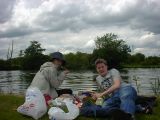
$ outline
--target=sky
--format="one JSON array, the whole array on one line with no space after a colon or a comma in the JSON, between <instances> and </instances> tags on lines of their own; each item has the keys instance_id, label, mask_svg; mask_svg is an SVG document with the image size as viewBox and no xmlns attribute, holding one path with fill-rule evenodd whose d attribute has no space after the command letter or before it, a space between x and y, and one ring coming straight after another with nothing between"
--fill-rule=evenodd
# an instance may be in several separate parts
<instances>
[{"instance_id":1,"label":"sky","mask_svg":"<svg viewBox=\"0 0 160 120\"><path fill-rule=\"evenodd\" d=\"M74 52L74 53L78 51L82 52L91 53L95 47L95 41L97 37L100 37L107 33L113 33L117 35L119 39L123 39L130 46L132 50L132 54L139 52L144 54L147 56L160 56L160 12L160 0L0 0L0 59L6 59L8 49L11 44L13 40L14 46L13 56L16 57L18 56L20 50L24 50L30 45L30 41L36 40L41 43L41 47L47 49L43 54L48 54L52 52L59 51L65 54L70 52Z\"/></svg>"}]
</instances>

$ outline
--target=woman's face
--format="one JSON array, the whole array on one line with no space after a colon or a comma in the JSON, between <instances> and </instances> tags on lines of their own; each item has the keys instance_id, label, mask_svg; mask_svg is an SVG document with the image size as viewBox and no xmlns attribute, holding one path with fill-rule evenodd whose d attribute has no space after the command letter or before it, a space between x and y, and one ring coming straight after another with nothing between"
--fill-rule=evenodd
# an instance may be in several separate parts
<instances>
[{"instance_id":1,"label":"woman's face","mask_svg":"<svg viewBox=\"0 0 160 120\"><path fill-rule=\"evenodd\" d=\"M103 76L107 75L108 69L107 65L106 65L103 63L99 63L96 65L96 69L98 73L102 76Z\"/></svg>"},{"instance_id":2,"label":"woman's face","mask_svg":"<svg viewBox=\"0 0 160 120\"><path fill-rule=\"evenodd\" d=\"M54 64L58 67L62 66L62 61L57 59L55 59L54 62Z\"/></svg>"}]
</instances>

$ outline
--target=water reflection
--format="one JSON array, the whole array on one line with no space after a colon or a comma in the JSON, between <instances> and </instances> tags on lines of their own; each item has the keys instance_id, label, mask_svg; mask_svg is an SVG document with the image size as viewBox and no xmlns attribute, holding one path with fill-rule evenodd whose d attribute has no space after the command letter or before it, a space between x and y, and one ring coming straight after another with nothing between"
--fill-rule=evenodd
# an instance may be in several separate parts
<instances>
[{"instance_id":1,"label":"water reflection","mask_svg":"<svg viewBox=\"0 0 160 120\"><path fill-rule=\"evenodd\" d=\"M60 88L70 88L75 91L79 91L90 90L96 90L97 88L96 84L93 80L93 77L94 73L89 71L84 71L82 72L75 72L68 74L68 75L64 81Z\"/></svg>"},{"instance_id":2,"label":"water reflection","mask_svg":"<svg viewBox=\"0 0 160 120\"><path fill-rule=\"evenodd\" d=\"M32 80L32 75L31 77L30 72L16 71L0 71L0 91L6 93L12 93L19 94L23 94L26 89L29 85L31 80Z\"/></svg>"},{"instance_id":3,"label":"water reflection","mask_svg":"<svg viewBox=\"0 0 160 120\"><path fill-rule=\"evenodd\" d=\"M129 83L135 87L139 93L139 94L148 95L152 94L153 95L155 91L153 91L154 89L158 93L160 92L159 83L157 82L155 82L155 80L159 80L160 82L160 69L158 68L154 69L125 69L120 71L122 76L123 80ZM31 82L36 72L37 71L0 71L0 92L9 93L20 94L24 94L25 91ZM97 88L96 84L93 80L93 79L96 74L90 71L83 71L79 72L73 72L69 73L60 88L70 88L75 91L94 90L98 89ZM155 89L153 88L158 87Z\"/></svg>"},{"instance_id":4,"label":"water reflection","mask_svg":"<svg viewBox=\"0 0 160 120\"><path fill-rule=\"evenodd\" d=\"M153 95L154 93L154 89L155 89L157 88L153 88L151 84L152 83L153 83L155 79L160 79L160 70L159 68L149 69L145 69L139 68L137 69L125 69L128 71L126 75L126 73L123 73L123 71L121 72L122 76L126 76L124 78L126 77L128 79L125 79L126 82L127 80L130 84L136 88L138 93L144 95ZM160 94L160 90L158 87L158 91Z\"/></svg>"}]
</instances>

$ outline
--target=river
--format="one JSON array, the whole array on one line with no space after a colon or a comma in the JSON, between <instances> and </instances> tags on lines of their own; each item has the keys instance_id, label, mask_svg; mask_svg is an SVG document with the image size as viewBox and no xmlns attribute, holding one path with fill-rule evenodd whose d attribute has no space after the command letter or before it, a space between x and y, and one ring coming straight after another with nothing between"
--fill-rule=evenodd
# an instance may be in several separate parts
<instances>
[{"instance_id":1,"label":"river","mask_svg":"<svg viewBox=\"0 0 160 120\"><path fill-rule=\"evenodd\" d=\"M133 85L137 90L139 95L154 95L156 91L157 92L160 93L160 83L158 86L158 81L160 82L160 68L145 69L141 68L131 69L125 69L121 71L120 70L123 80ZM17 70L19 71L0 71L0 91L1 93L20 94L24 94L27 88L31 82L36 72L30 71L21 71ZM94 90L98 89L97 88L96 84L93 80L94 76L98 74L91 72L93 71L81 71L79 72L70 72L67 76L60 88L70 88L75 91Z\"/></svg>"}]
</instances>

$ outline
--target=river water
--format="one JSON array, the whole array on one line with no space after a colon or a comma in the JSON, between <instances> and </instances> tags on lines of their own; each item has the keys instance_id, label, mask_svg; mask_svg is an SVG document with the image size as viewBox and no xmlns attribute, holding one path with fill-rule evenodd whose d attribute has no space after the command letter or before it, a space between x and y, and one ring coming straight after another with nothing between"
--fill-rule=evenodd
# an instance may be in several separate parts
<instances>
[{"instance_id":1,"label":"river water","mask_svg":"<svg viewBox=\"0 0 160 120\"><path fill-rule=\"evenodd\" d=\"M123 80L129 83L135 87L137 89L138 93L138 94L145 95L153 95L156 93L154 92L160 93L160 68L149 69L145 69L140 68L136 69L125 69L121 71L120 70ZM20 94L24 94L27 88L30 84L36 72L30 71L21 71L17 70L19 71L0 71L0 91L1 93ZM73 72L69 73L63 83L60 87L61 88L70 88L75 91L95 90L97 89L96 83L93 80L94 76L98 75L97 74L92 72L93 71L80 71L78 72Z\"/></svg>"}]
</instances>

